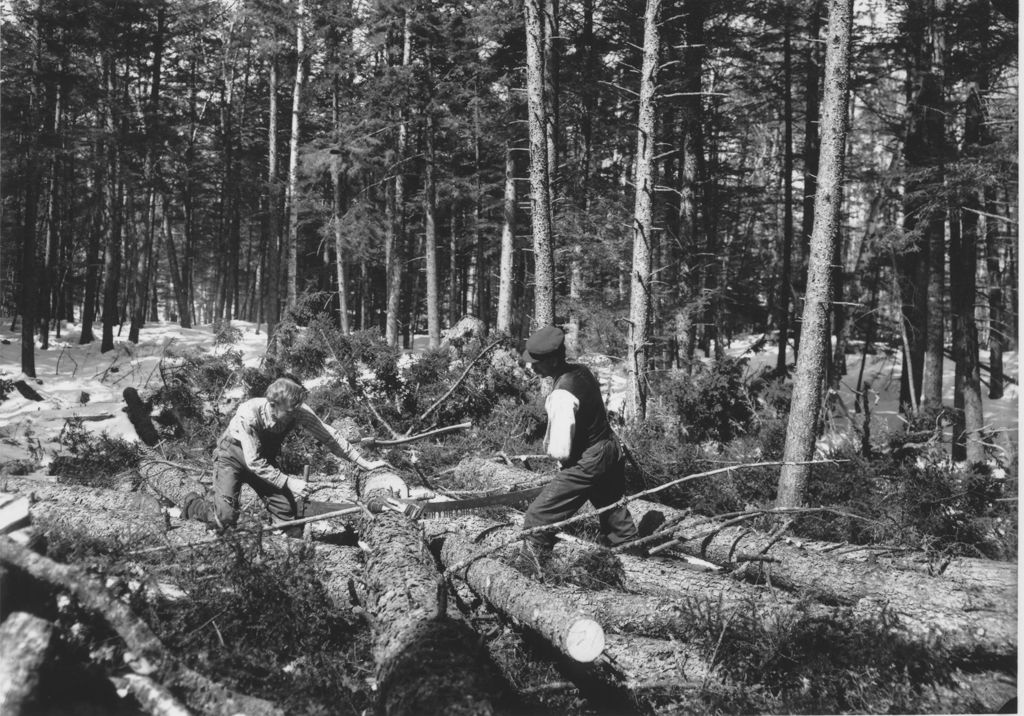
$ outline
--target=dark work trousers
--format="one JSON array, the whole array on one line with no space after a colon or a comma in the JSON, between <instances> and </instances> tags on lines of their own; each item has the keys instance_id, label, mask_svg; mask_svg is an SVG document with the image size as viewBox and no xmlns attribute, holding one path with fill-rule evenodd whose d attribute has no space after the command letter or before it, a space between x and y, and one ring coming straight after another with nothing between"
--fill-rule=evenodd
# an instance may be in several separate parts
<instances>
[{"instance_id":1,"label":"dark work trousers","mask_svg":"<svg viewBox=\"0 0 1024 716\"><path fill-rule=\"evenodd\" d=\"M598 510L620 499L625 492L624 457L616 439L610 438L598 442L588 447L576 463L561 469L529 506L522 525L524 529L556 523L573 516L588 499ZM629 512L623 505L599 515L601 531L610 546L615 546L637 537L637 529ZM543 532L527 536L527 543L542 553L550 551L556 539L552 532Z\"/></svg>"},{"instance_id":2,"label":"dark work trousers","mask_svg":"<svg viewBox=\"0 0 1024 716\"><path fill-rule=\"evenodd\" d=\"M289 489L277 487L259 478L246 467L241 447L233 440L225 439L219 443L215 456L214 502L196 501L188 508L186 516L223 527L233 526L237 523L241 485L248 485L254 490L270 513L275 523L296 519L298 512L296 501Z\"/></svg>"}]
</instances>

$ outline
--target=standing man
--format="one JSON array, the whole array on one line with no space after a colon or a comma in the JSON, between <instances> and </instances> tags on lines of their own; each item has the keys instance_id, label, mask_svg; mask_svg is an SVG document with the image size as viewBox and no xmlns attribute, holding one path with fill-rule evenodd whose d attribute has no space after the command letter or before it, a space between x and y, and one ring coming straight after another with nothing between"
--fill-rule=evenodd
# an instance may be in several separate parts
<instances>
[{"instance_id":1,"label":"standing man","mask_svg":"<svg viewBox=\"0 0 1024 716\"><path fill-rule=\"evenodd\" d=\"M306 481L297 476L284 474L275 464L285 438L296 428L306 431L323 444L334 454L355 463L361 470L373 470L387 465L386 461L368 461L343 437L329 427L304 403L305 389L292 379L279 378L269 386L264 398L254 398L241 403L218 442L215 454L214 503L209 502L196 492L185 497L182 512L186 517L203 521L221 528L237 523L240 492L243 484L249 485L262 500L275 522L289 521L299 517L297 499L305 498L308 488Z\"/></svg>"},{"instance_id":2,"label":"standing man","mask_svg":"<svg viewBox=\"0 0 1024 716\"><path fill-rule=\"evenodd\" d=\"M588 499L598 510L622 498L625 490L624 454L610 426L597 379L586 366L566 363L565 334L561 328L550 325L537 330L528 340L522 357L539 376L554 378L553 388L546 400L548 423L545 441L548 454L559 461L560 469L529 507L524 520L524 529L552 524L571 517ZM607 544L614 547L637 537L637 528L628 510L621 506L599 515L601 531ZM542 565L549 557L556 538L550 531L527 536L526 542Z\"/></svg>"}]
</instances>

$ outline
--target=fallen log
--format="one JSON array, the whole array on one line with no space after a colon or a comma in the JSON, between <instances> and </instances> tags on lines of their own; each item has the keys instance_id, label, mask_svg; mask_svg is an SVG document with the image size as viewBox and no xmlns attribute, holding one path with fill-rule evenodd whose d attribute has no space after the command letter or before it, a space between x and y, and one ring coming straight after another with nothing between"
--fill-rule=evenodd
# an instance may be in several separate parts
<instances>
[{"instance_id":1,"label":"fallen log","mask_svg":"<svg viewBox=\"0 0 1024 716\"><path fill-rule=\"evenodd\" d=\"M139 703L145 712L151 716L190 716L191 714L187 707L165 688L147 677L136 674L127 674L122 677L115 677L112 681L119 689L131 694Z\"/></svg>"},{"instance_id":2,"label":"fallen log","mask_svg":"<svg viewBox=\"0 0 1024 716\"><path fill-rule=\"evenodd\" d=\"M458 714L493 714L506 710L512 693L471 628L462 621L448 617L444 584L415 525L394 511L364 516L359 533L368 551L363 579L368 593L366 607L372 617L379 707L389 715L433 713ZM369 501L381 493L363 494Z\"/></svg>"},{"instance_id":3,"label":"fallen log","mask_svg":"<svg viewBox=\"0 0 1024 716\"><path fill-rule=\"evenodd\" d=\"M47 621L25 612L13 612L0 625L0 712L6 716L20 716L38 712L44 696L40 693L42 684L41 673L45 664L51 658L55 637L53 625Z\"/></svg>"},{"instance_id":4,"label":"fallen log","mask_svg":"<svg viewBox=\"0 0 1024 716\"><path fill-rule=\"evenodd\" d=\"M0 487L4 492L31 497L31 502L36 503L43 501L105 512L122 512L126 511L155 515L162 511L159 501L153 496L138 492L87 487L79 485L57 483L55 479L44 480L24 477L7 477L0 481Z\"/></svg>"},{"instance_id":5,"label":"fallen log","mask_svg":"<svg viewBox=\"0 0 1024 716\"><path fill-rule=\"evenodd\" d=\"M603 651L605 642L604 630L598 622L583 615L542 585L526 577L513 568L493 559L484 558L474 561L457 575L468 583L473 591L499 612L537 633L563 653L576 661L586 663L594 661ZM442 563L447 567L458 563L470 556L475 549L458 535L450 534L431 547L437 550Z\"/></svg>"},{"instance_id":6,"label":"fallen log","mask_svg":"<svg viewBox=\"0 0 1024 716\"><path fill-rule=\"evenodd\" d=\"M265 700L237 693L185 666L167 650L145 622L133 613L127 605L110 595L100 580L73 566L60 564L18 545L6 537L0 537L0 562L70 594L84 607L102 617L127 646L126 663L138 674L154 678L166 687L184 694L188 706L204 713L230 715L241 712L255 716L283 714L281 710Z\"/></svg>"},{"instance_id":7,"label":"fallen log","mask_svg":"<svg viewBox=\"0 0 1024 716\"><path fill-rule=\"evenodd\" d=\"M721 564L731 564L738 554L772 557L773 561L748 561L736 572L747 579L811 595L826 604L854 606L856 612L865 616L877 617L884 612L898 617L901 625L917 638L938 641L952 652L968 658L977 654L1004 659L1015 657L1017 645L1016 598L1013 590L987 590L965 583L903 571L841 561L803 548L794 540L780 539L741 525L727 526L715 519L689 515L657 503L644 500L629 501L629 509L638 523L650 511L660 511L668 521L677 521L676 533L683 536L678 548L686 553ZM533 473L480 460L465 461L475 484L486 488L537 478Z\"/></svg>"},{"instance_id":8,"label":"fallen log","mask_svg":"<svg viewBox=\"0 0 1024 716\"><path fill-rule=\"evenodd\" d=\"M123 390L122 396L126 404L125 410L138 437L146 445L151 447L157 445L160 439L150 414L152 408L149 404L142 401L136 388L128 387Z\"/></svg>"}]
</instances>

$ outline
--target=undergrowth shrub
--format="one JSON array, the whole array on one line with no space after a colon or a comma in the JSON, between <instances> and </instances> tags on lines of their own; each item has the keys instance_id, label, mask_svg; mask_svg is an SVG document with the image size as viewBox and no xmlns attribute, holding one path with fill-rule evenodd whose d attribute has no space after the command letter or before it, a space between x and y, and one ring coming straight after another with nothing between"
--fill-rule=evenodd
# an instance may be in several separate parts
<instances>
[{"instance_id":1,"label":"undergrowth shrub","mask_svg":"<svg viewBox=\"0 0 1024 716\"><path fill-rule=\"evenodd\" d=\"M334 608L323 586L323 568L318 566L314 549L299 545L285 553L263 554L249 544L237 543L199 559L189 557L177 565L179 586L188 593L188 599L154 604L137 594L133 606L144 615L167 646L185 657L190 665L216 679L233 683L239 691L274 700L288 713L321 714L360 713L370 705L367 685L361 677L362 665L372 660L367 633L362 624Z\"/></svg>"},{"instance_id":2,"label":"undergrowth shrub","mask_svg":"<svg viewBox=\"0 0 1024 716\"><path fill-rule=\"evenodd\" d=\"M682 432L688 440L699 443L706 441L727 442L750 431L758 407L756 390L761 384L754 385L744 376L748 360L744 358L726 358L708 363L694 362L689 373L675 371L655 373L652 379L652 402L664 415L680 420Z\"/></svg>"},{"instance_id":3,"label":"undergrowth shrub","mask_svg":"<svg viewBox=\"0 0 1024 716\"><path fill-rule=\"evenodd\" d=\"M805 615L764 619L754 610L739 609L727 614L711 607L699 612L694 631L721 671L737 687L720 692L705 691L700 697L713 709L728 713L924 713L923 707L930 699L930 684L951 684L952 661L942 656L939 646L911 641L900 634L897 617L884 613L870 620L843 610L828 618Z\"/></svg>"},{"instance_id":4,"label":"undergrowth shrub","mask_svg":"<svg viewBox=\"0 0 1024 716\"><path fill-rule=\"evenodd\" d=\"M67 420L58 437L59 444L66 453L58 454L49 465L49 474L58 476L58 482L66 482L96 487L111 487L114 483L113 477L137 466L143 454L139 444L115 437L103 432L98 435L85 429L82 419L76 417Z\"/></svg>"},{"instance_id":5,"label":"undergrowth shrub","mask_svg":"<svg viewBox=\"0 0 1024 716\"><path fill-rule=\"evenodd\" d=\"M11 392L15 390L14 385L14 381L0 376L0 403L7 399Z\"/></svg>"}]
</instances>

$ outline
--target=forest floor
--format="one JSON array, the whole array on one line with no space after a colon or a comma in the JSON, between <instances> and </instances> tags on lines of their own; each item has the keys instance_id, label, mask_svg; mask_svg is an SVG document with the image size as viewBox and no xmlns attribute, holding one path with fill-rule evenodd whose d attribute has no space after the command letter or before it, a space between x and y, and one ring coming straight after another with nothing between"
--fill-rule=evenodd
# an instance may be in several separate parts
<instances>
[{"instance_id":1,"label":"forest floor","mask_svg":"<svg viewBox=\"0 0 1024 716\"><path fill-rule=\"evenodd\" d=\"M58 437L68 416L84 417L87 430L136 441L137 437L123 409L122 390L133 386L143 393L160 382L159 363L168 350L239 351L246 366L257 367L261 362L266 348L266 335L250 322L234 321L232 325L241 330L241 339L231 345L216 346L212 325L185 330L175 323L149 323L141 331L139 345L117 337L113 352L101 353L99 341L79 346L79 326L66 324L59 339L51 339L50 349L36 351L36 380L29 382L45 400L36 402L13 392L0 406L0 453L3 461L35 458L43 472L58 448ZM897 408L902 359L900 351L881 350L867 357L862 377L873 391L872 434L879 435L900 429L903 420ZM1014 460L1018 454L1020 417L1018 353L1004 352L1005 373L1015 382L1007 382L1002 399L983 398L986 427L995 435L996 444ZM625 375L621 367L605 357L581 356L601 379L609 408L617 411L624 401ZM20 333L10 331L10 319L4 319L0 332L0 378L12 381L22 379ZM728 354L748 359L748 374L776 366L777 346L766 345L755 352L760 336L742 336L733 341ZM859 352L848 355L848 374L842 381L839 397L849 413L854 413L854 389L862 358ZM825 451L850 438L849 419L838 414L819 446ZM954 364L948 358L944 364L944 404L953 405ZM409 353L416 354L426 350L426 336L417 336ZM988 351L981 351L980 362L988 364Z\"/></svg>"}]
</instances>

